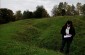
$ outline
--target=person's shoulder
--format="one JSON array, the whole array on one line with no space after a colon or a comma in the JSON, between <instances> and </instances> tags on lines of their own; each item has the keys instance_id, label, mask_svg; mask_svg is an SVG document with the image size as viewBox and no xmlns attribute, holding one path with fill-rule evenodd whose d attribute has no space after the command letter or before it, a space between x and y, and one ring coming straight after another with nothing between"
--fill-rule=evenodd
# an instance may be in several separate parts
<instances>
[{"instance_id":1,"label":"person's shoulder","mask_svg":"<svg viewBox=\"0 0 85 55\"><path fill-rule=\"evenodd\" d=\"M75 28L73 27L70 29L75 30Z\"/></svg>"},{"instance_id":2,"label":"person's shoulder","mask_svg":"<svg viewBox=\"0 0 85 55\"><path fill-rule=\"evenodd\" d=\"M65 26L61 27L64 28L65 28Z\"/></svg>"},{"instance_id":3,"label":"person's shoulder","mask_svg":"<svg viewBox=\"0 0 85 55\"><path fill-rule=\"evenodd\" d=\"M63 31L65 28L65 26L63 26L62 29Z\"/></svg>"}]
</instances>

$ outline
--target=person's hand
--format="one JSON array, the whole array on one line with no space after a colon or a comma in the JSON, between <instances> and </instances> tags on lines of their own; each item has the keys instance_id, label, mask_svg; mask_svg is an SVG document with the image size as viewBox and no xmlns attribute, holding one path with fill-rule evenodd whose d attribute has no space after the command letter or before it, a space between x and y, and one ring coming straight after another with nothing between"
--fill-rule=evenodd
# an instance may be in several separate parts
<instances>
[{"instance_id":1,"label":"person's hand","mask_svg":"<svg viewBox=\"0 0 85 55\"><path fill-rule=\"evenodd\" d=\"M65 34L71 36L73 35L71 34Z\"/></svg>"}]
</instances>

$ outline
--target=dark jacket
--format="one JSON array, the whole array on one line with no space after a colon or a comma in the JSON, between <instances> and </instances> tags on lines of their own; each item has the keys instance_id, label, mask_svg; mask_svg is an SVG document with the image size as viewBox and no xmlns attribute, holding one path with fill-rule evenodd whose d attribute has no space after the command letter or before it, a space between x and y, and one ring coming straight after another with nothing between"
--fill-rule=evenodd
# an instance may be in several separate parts
<instances>
[{"instance_id":1,"label":"dark jacket","mask_svg":"<svg viewBox=\"0 0 85 55\"><path fill-rule=\"evenodd\" d=\"M72 40L75 35L75 31L74 27L71 27L69 31L69 34L73 35L72 36L71 38ZM62 38L63 39L64 39L64 35L66 35L66 31L65 33L66 27L64 25L61 30Z\"/></svg>"}]
</instances>

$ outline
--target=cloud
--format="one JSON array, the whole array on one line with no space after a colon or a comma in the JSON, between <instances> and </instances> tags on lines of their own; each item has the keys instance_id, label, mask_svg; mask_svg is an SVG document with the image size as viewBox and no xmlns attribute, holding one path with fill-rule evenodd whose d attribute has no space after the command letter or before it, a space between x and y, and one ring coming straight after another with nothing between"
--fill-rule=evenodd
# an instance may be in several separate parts
<instances>
[{"instance_id":1,"label":"cloud","mask_svg":"<svg viewBox=\"0 0 85 55\"><path fill-rule=\"evenodd\" d=\"M48 12L49 13L51 14L51 9L52 11L53 6L57 4L58 6L59 2L68 2L68 4L74 4L74 5L78 2L82 2L80 3L85 4L85 0L1 0L1 8L8 8L14 11L14 12L18 10L25 11L23 10L27 10L34 11L36 8L36 6L41 5L43 5Z\"/></svg>"}]
</instances>

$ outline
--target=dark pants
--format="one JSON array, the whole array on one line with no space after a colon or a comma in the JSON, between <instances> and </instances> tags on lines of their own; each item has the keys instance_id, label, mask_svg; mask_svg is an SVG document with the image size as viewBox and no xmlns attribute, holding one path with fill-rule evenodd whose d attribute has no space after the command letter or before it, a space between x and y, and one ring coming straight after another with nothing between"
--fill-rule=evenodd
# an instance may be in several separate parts
<instances>
[{"instance_id":1,"label":"dark pants","mask_svg":"<svg viewBox=\"0 0 85 55\"><path fill-rule=\"evenodd\" d=\"M61 52L63 52L63 49L64 49L65 45L66 45L66 50L65 53L69 53L70 45L71 45L72 39L71 38L64 38L64 39L62 39L62 45L60 49ZM67 45L66 45L67 44Z\"/></svg>"}]
</instances>

